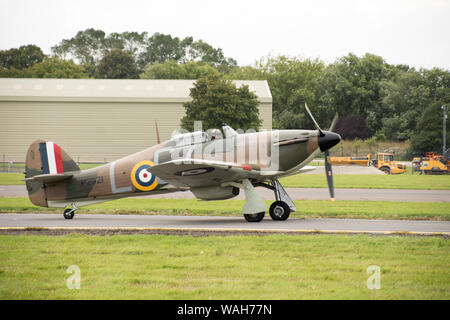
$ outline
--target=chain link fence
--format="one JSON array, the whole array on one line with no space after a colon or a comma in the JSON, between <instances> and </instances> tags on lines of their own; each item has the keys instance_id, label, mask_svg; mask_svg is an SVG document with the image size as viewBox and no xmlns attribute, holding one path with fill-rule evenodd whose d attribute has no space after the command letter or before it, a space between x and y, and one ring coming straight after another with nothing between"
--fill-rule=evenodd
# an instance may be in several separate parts
<instances>
[{"instance_id":1,"label":"chain link fence","mask_svg":"<svg viewBox=\"0 0 450 320\"><path fill-rule=\"evenodd\" d=\"M409 144L404 142L389 142L389 141L377 143L372 145L368 145L365 141L343 141L330 150L330 155L340 157L347 157L366 156L370 153L372 158L375 158L377 153L392 153L395 160L400 161L411 161L412 157L409 151Z\"/></svg>"},{"instance_id":2,"label":"chain link fence","mask_svg":"<svg viewBox=\"0 0 450 320\"><path fill-rule=\"evenodd\" d=\"M11 161L7 162L1 162L0 165L0 172L20 173L23 173L25 170L25 164L23 163L15 163Z\"/></svg>"}]
</instances>

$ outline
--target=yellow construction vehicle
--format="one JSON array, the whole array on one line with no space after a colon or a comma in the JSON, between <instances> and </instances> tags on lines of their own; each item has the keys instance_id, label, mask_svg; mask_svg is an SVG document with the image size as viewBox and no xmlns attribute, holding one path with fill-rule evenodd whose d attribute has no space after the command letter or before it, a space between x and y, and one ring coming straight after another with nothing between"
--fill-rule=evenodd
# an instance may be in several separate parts
<instances>
[{"instance_id":1,"label":"yellow construction vehicle","mask_svg":"<svg viewBox=\"0 0 450 320\"><path fill-rule=\"evenodd\" d=\"M371 153L366 156L346 157L329 157L330 161L333 165L352 165L350 164L364 166L369 166L371 157Z\"/></svg>"},{"instance_id":2,"label":"yellow construction vehicle","mask_svg":"<svg viewBox=\"0 0 450 320\"><path fill-rule=\"evenodd\" d=\"M382 171L387 174L400 174L406 172L406 166L400 163L394 161L394 157L392 153L378 153L375 159L371 161L371 153L366 156L346 157L330 157L330 162L334 165L355 165L368 166L371 164L378 169Z\"/></svg>"},{"instance_id":3,"label":"yellow construction vehicle","mask_svg":"<svg viewBox=\"0 0 450 320\"><path fill-rule=\"evenodd\" d=\"M425 157L417 157L413 159L412 164L412 173L417 171L421 174L450 174L450 164L448 159L441 155L433 152L427 152Z\"/></svg>"},{"instance_id":4,"label":"yellow construction vehicle","mask_svg":"<svg viewBox=\"0 0 450 320\"><path fill-rule=\"evenodd\" d=\"M376 159L372 160L372 164L373 166L387 174L398 174L405 173L406 171L406 166L398 162L394 161L394 157L392 153L378 153L376 157Z\"/></svg>"}]
</instances>

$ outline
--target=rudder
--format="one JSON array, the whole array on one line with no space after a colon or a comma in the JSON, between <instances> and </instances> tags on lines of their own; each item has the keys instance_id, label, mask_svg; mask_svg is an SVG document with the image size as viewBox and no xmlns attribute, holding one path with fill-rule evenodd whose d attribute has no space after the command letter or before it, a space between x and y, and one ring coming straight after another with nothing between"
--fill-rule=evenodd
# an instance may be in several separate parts
<instances>
[{"instance_id":1,"label":"rudder","mask_svg":"<svg viewBox=\"0 0 450 320\"><path fill-rule=\"evenodd\" d=\"M78 166L65 151L56 144L52 142L47 142L41 139L40 139L33 142L30 146L27 153L25 163L25 178L30 178L37 175L46 174L56 174L73 171L77 171L81 170ZM30 201L36 205L46 207L48 206L44 187L44 183L33 181L26 181L26 185Z\"/></svg>"}]
</instances>

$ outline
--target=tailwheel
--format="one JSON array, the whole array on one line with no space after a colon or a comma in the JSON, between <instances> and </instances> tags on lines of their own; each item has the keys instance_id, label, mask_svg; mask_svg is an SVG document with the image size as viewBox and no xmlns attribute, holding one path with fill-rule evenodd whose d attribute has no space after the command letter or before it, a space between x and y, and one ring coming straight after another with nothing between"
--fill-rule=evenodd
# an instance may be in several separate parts
<instances>
[{"instance_id":1,"label":"tailwheel","mask_svg":"<svg viewBox=\"0 0 450 320\"><path fill-rule=\"evenodd\" d=\"M274 201L270 207L269 212L272 219L278 221L282 221L287 220L290 214L291 210L289 206L286 202L282 201Z\"/></svg>"},{"instance_id":2,"label":"tailwheel","mask_svg":"<svg viewBox=\"0 0 450 320\"><path fill-rule=\"evenodd\" d=\"M64 210L63 215L65 219L72 219L74 216L75 212L78 208L77 207L75 204L72 204L72 209L68 208Z\"/></svg>"},{"instance_id":3,"label":"tailwheel","mask_svg":"<svg viewBox=\"0 0 450 320\"><path fill-rule=\"evenodd\" d=\"M74 210L72 209L65 209L63 213L64 218L67 219L72 219L74 216Z\"/></svg>"},{"instance_id":4,"label":"tailwheel","mask_svg":"<svg viewBox=\"0 0 450 320\"><path fill-rule=\"evenodd\" d=\"M247 222L259 222L264 218L265 212L259 212L261 213L251 214L244 214L244 216Z\"/></svg>"}]
</instances>

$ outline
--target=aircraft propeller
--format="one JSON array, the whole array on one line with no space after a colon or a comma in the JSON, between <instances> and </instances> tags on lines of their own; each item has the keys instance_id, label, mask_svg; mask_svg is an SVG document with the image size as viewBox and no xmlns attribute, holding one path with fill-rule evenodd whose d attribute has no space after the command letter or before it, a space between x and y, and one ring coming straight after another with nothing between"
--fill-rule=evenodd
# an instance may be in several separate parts
<instances>
[{"instance_id":1,"label":"aircraft propeller","mask_svg":"<svg viewBox=\"0 0 450 320\"><path fill-rule=\"evenodd\" d=\"M319 126L309 109L305 102L305 107L309 115L313 121L316 127L319 132L319 146L321 150L325 153L325 170L330 196L330 201L335 201L332 168L331 164L329 160L329 149L335 145L341 140L340 136L332 131L337 123L338 116L337 112L333 120L328 131L323 131Z\"/></svg>"}]
</instances>

